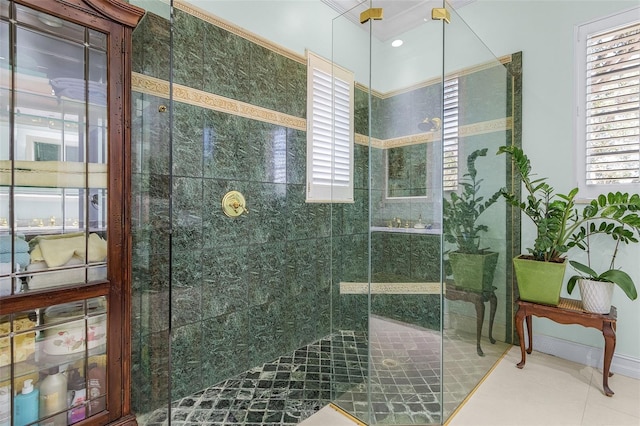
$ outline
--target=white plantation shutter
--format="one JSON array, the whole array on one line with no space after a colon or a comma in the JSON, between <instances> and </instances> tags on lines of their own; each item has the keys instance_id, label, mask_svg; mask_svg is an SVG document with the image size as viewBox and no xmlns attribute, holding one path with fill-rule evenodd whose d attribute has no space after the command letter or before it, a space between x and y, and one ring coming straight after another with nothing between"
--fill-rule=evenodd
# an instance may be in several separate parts
<instances>
[{"instance_id":1,"label":"white plantation shutter","mask_svg":"<svg viewBox=\"0 0 640 426\"><path fill-rule=\"evenodd\" d=\"M458 112L459 105L458 100L458 77L449 79L444 81L443 130L443 191L455 191L458 187Z\"/></svg>"},{"instance_id":2,"label":"white plantation shutter","mask_svg":"<svg viewBox=\"0 0 640 426\"><path fill-rule=\"evenodd\" d=\"M629 12L581 26L578 30L579 74L579 86L578 124L579 146L578 183L581 190L591 197L603 192L632 190L631 185L637 190L640 179L640 22L637 8L635 13Z\"/></svg>"},{"instance_id":3,"label":"white plantation shutter","mask_svg":"<svg viewBox=\"0 0 640 426\"><path fill-rule=\"evenodd\" d=\"M306 196L307 202L353 202L353 145L354 141L353 116L354 80L353 74L308 51L308 97L307 126L307 187Z\"/></svg>"}]
</instances>

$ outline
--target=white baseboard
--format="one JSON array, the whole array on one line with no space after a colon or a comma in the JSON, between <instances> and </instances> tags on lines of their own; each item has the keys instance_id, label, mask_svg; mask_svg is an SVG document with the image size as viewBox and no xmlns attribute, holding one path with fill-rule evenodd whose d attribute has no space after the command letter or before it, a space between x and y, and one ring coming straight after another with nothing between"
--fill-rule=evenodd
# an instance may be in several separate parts
<instances>
[{"instance_id":1,"label":"white baseboard","mask_svg":"<svg viewBox=\"0 0 640 426\"><path fill-rule=\"evenodd\" d=\"M564 359L597 368L602 368L603 362L604 349L543 335L534 334L534 350L559 357ZM614 354L611 365L611 372L636 379L640 379L640 359L624 355Z\"/></svg>"}]
</instances>

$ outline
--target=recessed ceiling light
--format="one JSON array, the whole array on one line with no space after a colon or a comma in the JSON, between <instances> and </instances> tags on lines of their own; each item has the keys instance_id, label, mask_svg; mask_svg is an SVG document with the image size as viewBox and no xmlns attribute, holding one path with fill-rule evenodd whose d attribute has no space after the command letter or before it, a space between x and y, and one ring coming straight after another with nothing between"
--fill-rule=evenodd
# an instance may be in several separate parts
<instances>
[{"instance_id":1,"label":"recessed ceiling light","mask_svg":"<svg viewBox=\"0 0 640 426\"><path fill-rule=\"evenodd\" d=\"M393 47L398 47L402 45L403 43L403 41L399 39L394 40L391 44L392 46Z\"/></svg>"}]
</instances>

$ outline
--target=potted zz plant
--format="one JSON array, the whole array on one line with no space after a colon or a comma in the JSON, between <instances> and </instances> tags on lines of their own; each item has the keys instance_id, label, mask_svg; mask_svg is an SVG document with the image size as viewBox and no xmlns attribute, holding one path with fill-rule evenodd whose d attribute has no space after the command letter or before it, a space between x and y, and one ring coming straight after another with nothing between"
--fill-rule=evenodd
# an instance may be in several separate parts
<instances>
[{"instance_id":1,"label":"potted zz plant","mask_svg":"<svg viewBox=\"0 0 640 426\"><path fill-rule=\"evenodd\" d=\"M501 192L497 191L487 199L479 195L482 179L478 179L475 164L476 158L487 155L487 148L473 151L467 158L467 172L460 181L462 188L461 193L451 192L449 199L443 199L443 233L445 241L455 245L456 249L448 252L449 262L456 286L476 292L491 291L495 269L497 264L498 252L492 252L485 248L480 248L480 233L488 231L487 225L477 223L478 217L500 198Z\"/></svg>"},{"instance_id":2,"label":"potted zz plant","mask_svg":"<svg viewBox=\"0 0 640 426\"><path fill-rule=\"evenodd\" d=\"M588 248L588 237L594 234L593 229L610 236L616 241L634 242L635 238L627 227L638 229L640 225L640 196L617 193L600 196L589 204L579 213L574 201L579 189L574 187L568 194L559 194L546 182L546 178L532 179L530 160L519 147L512 146L501 146L497 153L510 155L515 172L519 175L526 191L526 196L522 202L519 195L506 189L501 190L502 195L509 204L519 209L532 221L536 228L536 236L533 247L528 248L528 254L522 254L513 260L519 293L522 300L552 305L558 305L566 267L566 253L571 247ZM607 273L603 278L620 275L616 273Z\"/></svg>"}]
</instances>

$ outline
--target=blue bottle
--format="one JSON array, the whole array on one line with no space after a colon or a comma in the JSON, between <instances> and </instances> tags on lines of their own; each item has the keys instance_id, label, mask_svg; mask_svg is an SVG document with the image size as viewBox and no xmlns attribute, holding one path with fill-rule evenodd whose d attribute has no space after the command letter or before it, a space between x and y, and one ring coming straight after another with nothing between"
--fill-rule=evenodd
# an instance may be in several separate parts
<instances>
[{"instance_id":1,"label":"blue bottle","mask_svg":"<svg viewBox=\"0 0 640 426\"><path fill-rule=\"evenodd\" d=\"M34 388L32 384L32 379L24 380L22 391L14 397L14 426L23 426L37 421L39 417L39 393L38 389Z\"/></svg>"}]
</instances>

